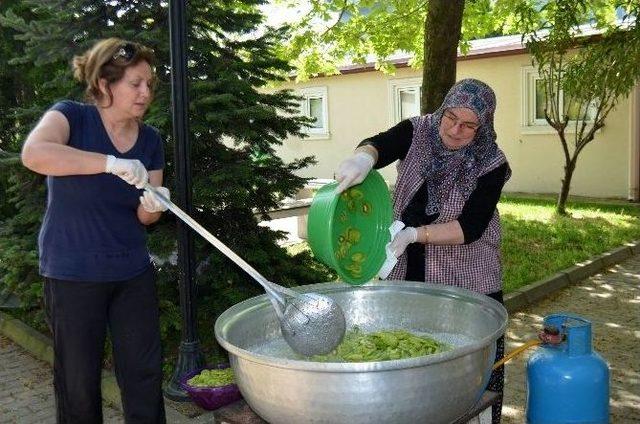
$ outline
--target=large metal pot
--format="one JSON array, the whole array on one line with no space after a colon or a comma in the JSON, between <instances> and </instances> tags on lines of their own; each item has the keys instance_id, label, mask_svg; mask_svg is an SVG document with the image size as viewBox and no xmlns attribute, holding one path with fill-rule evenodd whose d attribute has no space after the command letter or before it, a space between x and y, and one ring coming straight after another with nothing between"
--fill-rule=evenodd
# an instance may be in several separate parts
<instances>
[{"instance_id":1,"label":"large metal pot","mask_svg":"<svg viewBox=\"0 0 640 424\"><path fill-rule=\"evenodd\" d=\"M488 381L495 355L495 342L504 333L508 314L502 305L488 297L460 288L405 281L379 281L353 287L342 283L329 283L299 287L303 291L312 291L326 294L335 299L345 311L348 328L355 325L366 331L389 329L404 329L431 334L458 345L453 350L434 355L400 360L363 363L323 363L299 359L291 351L275 349L273 354L267 346L282 346L278 321L266 296L259 296L235 305L220 315L215 325L216 339L228 351L241 393L255 412L272 424L330 423L335 424L379 423L392 424L411 423L449 423L465 413L479 399Z\"/></svg>"}]
</instances>

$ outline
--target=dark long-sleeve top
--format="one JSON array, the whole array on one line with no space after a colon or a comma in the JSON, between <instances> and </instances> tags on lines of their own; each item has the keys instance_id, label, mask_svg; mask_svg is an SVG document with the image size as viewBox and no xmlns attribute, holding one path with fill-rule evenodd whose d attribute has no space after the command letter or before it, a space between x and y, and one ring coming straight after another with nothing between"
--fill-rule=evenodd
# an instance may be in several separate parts
<instances>
[{"instance_id":1,"label":"dark long-sleeve top","mask_svg":"<svg viewBox=\"0 0 640 424\"><path fill-rule=\"evenodd\" d=\"M479 177L476 187L464 205L458 221L462 229L465 244L471 243L479 239L486 229L493 215L503 187L509 164L506 163ZM398 124L386 131L364 140L358 146L370 145L378 151L378 159L375 165L376 169L384 167L397 160L403 160L406 156L412 143L413 135L413 126L410 120L403 120ZM402 221L408 226L420 226L430 224L438 218L439 214L428 215L425 213L428 196L426 181L416 193L402 215Z\"/></svg>"}]
</instances>

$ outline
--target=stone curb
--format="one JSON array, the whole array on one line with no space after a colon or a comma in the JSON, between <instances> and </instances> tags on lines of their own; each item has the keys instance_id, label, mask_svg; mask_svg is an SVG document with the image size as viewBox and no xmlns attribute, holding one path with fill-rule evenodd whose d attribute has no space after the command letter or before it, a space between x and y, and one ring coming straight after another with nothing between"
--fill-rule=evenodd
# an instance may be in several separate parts
<instances>
[{"instance_id":1,"label":"stone curb","mask_svg":"<svg viewBox=\"0 0 640 424\"><path fill-rule=\"evenodd\" d=\"M29 352L38 359L51 364L53 363L53 348L51 340L46 336L30 327L21 321L1 312L0 313L0 332Z\"/></svg>"},{"instance_id":2,"label":"stone curb","mask_svg":"<svg viewBox=\"0 0 640 424\"><path fill-rule=\"evenodd\" d=\"M509 313L517 312L559 290L594 275L603 270L628 258L640 253L640 241L635 241L626 244L620 247L561 271L553 276L534 282L504 296L504 303L506 308Z\"/></svg>"},{"instance_id":3,"label":"stone curb","mask_svg":"<svg viewBox=\"0 0 640 424\"><path fill-rule=\"evenodd\" d=\"M530 284L504 296L505 307L509 313L518 311L540 300L556 291L596 274L603 269L620 262L632 256L640 253L640 241L633 241L623 246L566 269L552 276ZM52 340L18 320L0 312L0 332L9 338L39 359L53 365L53 353ZM119 389L113 372L105 370L102 377L102 394L104 401L122 411L122 408ZM195 421L167 406L166 410L168 422L179 424L193 422Z\"/></svg>"}]
</instances>

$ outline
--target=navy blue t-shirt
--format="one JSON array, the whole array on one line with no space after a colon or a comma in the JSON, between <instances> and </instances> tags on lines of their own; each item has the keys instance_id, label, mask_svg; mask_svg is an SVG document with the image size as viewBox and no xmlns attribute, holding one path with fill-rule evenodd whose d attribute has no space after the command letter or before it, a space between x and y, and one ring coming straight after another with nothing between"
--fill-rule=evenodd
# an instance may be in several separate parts
<instances>
[{"instance_id":1,"label":"navy blue t-shirt","mask_svg":"<svg viewBox=\"0 0 640 424\"><path fill-rule=\"evenodd\" d=\"M151 261L146 243L146 230L136 217L141 191L113 174L101 173L93 175L47 176L48 199L47 207L39 236L40 271L43 276L57 279L77 281L118 281L132 278L146 270ZM50 108L64 114L70 125L69 146L85 151L107 154L120 158L140 160L148 171L164 168L164 155L161 137L155 129L145 124L141 124L137 140L133 147L125 153L118 152L109 138L96 106L70 101L61 101Z\"/></svg>"}]
</instances>

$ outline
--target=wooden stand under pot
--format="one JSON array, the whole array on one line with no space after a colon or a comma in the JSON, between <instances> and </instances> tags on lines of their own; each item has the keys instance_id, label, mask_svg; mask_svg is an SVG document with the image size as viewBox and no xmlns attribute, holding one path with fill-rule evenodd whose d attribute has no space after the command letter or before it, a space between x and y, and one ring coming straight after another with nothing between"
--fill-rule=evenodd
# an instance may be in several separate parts
<instances>
[{"instance_id":1,"label":"wooden stand under pot","mask_svg":"<svg viewBox=\"0 0 640 424\"><path fill-rule=\"evenodd\" d=\"M218 409L214 413L216 423L225 424L269 424L252 411L243 399L234 403ZM498 394L494 392L486 390L478 402L468 413L461 417L452 424L465 424L480 414L484 410L492 406L498 399Z\"/></svg>"}]
</instances>

